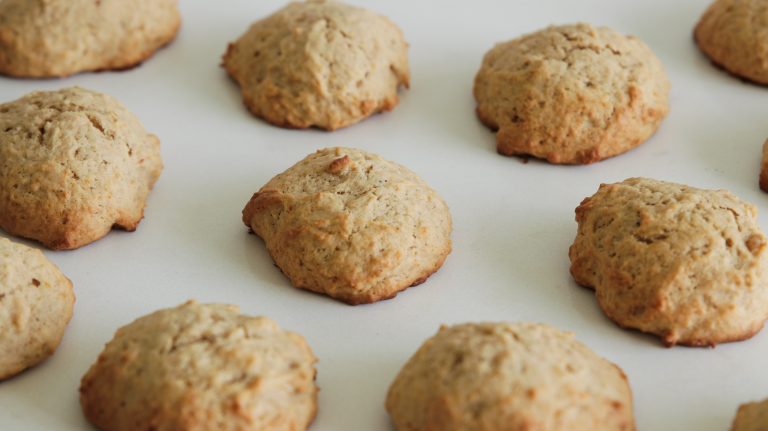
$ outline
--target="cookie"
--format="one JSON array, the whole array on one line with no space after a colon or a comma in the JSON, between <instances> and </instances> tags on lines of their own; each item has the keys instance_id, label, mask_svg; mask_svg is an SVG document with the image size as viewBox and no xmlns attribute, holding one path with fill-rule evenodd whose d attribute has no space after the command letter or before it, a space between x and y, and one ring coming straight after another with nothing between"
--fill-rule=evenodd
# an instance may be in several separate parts
<instances>
[{"instance_id":1,"label":"cookie","mask_svg":"<svg viewBox=\"0 0 768 431\"><path fill-rule=\"evenodd\" d=\"M768 399L761 402L746 403L740 406L737 412L737 414L732 425L731 431L764 431L768 430Z\"/></svg>"},{"instance_id":2,"label":"cookie","mask_svg":"<svg viewBox=\"0 0 768 431\"><path fill-rule=\"evenodd\" d=\"M588 164L621 154L643 143L654 133L669 110L668 101L669 83L660 61L644 43L635 37L622 35L611 29L583 24L550 27L497 45L486 54L474 82L474 95L477 102L476 114L486 126L496 131L497 149L500 154L531 156L557 164Z\"/></svg>"},{"instance_id":3,"label":"cookie","mask_svg":"<svg viewBox=\"0 0 768 431\"><path fill-rule=\"evenodd\" d=\"M146 131L135 116L113 97L80 88L70 88L57 91L31 93L15 101L0 105L0 227L11 234L36 240L53 249L75 249L105 236L113 226L129 231L135 230L143 216L146 198L162 170L158 138Z\"/></svg>"},{"instance_id":4,"label":"cookie","mask_svg":"<svg viewBox=\"0 0 768 431\"><path fill-rule=\"evenodd\" d=\"M8 240L0 237L0 380L9 378L41 362L53 354L60 343L67 325L71 317L75 298L71 282L38 250Z\"/></svg>"},{"instance_id":5,"label":"cookie","mask_svg":"<svg viewBox=\"0 0 768 431\"><path fill-rule=\"evenodd\" d=\"M237 306L214 304L199 304L191 301L177 307L161 310L140 318L130 324L119 329L82 380L80 390L81 405L86 418L101 431L164 430L271 430L306 430L316 415L315 357L302 336L280 329L276 323L265 317L250 317L240 314Z\"/></svg>"},{"instance_id":6,"label":"cookie","mask_svg":"<svg viewBox=\"0 0 768 431\"><path fill-rule=\"evenodd\" d=\"M176 0L3 0L0 4L0 73L11 76L42 78L67 76L78 72L130 68L152 56L156 50L169 43L175 36L180 25L180 16Z\"/></svg>"},{"instance_id":7,"label":"cookie","mask_svg":"<svg viewBox=\"0 0 768 431\"><path fill-rule=\"evenodd\" d=\"M308 0L304 2L293 2L269 16L256 22L236 41L230 44L223 58L223 67L240 86L245 104L254 115L280 127L295 128L315 127L330 130L346 127L379 112L392 110L398 104L398 88L409 86L408 46L400 29L388 19L370 11L331 0Z\"/></svg>"},{"instance_id":8,"label":"cookie","mask_svg":"<svg viewBox=\"0 0 768 431\"><path fill-rule=\"evenodd\" d=\"M635 429L631 391L626 377L620 368L599 356L565 332L541 324L470 323L441 328L437 334L426 341L404 366L390 387L386 400L386 408L397 431L456 430L499 431L560 431L631 431Z\"/></svg>"},{"instance_id":9,"label":"cookie","mask_svg":"<svg viewBox=\"0 0 768 431\"><path fill-rule=\"evenodd\" d=\"M407 168L361 150L346 148L329 148L318 151L272 179L250 199L243 211L243 222L263 239L269 252L277 265L296 287L321 293L351 304L369 303L393 297L401 290L419 284L440 268L451 249L451 218L447 205L428 185Z\"/></svg>"},{"instance_id":10,"label":"cookie","mask_svg":"<svg viewBox=\"0 0 768 431\"><path fill-rule=\"evenodd\" d=\"M766 238L758 225L756 208L724 190L704 190L678 184L644 178L631 178L619 183L601 185L597 193L583 200L576 210L578 232L569 252L572 276L577 283L595 290L598 303L608 317L621 326L657 335L668 345L711 346L720 343L748 339L760 330L768 316L768 283Z\"/></svg>"},{"instance_id":11,"label":"cookie","mask_svg":"<svg viewBox=\"0 0 768 431\"><path fill-rule=\"evenodd\" d=\"M768 0L715 0L707 9L695 27L694 38L699 48L714 64L739 77L761 84L768 84L768 58L766 54L768 47L768 38L765 34L768 30Z\"/></svg>"},{"instance_id":12,"label":"cookie","mask_svg":"<svg viewBox=\"0 0 768 431\"><path fill-rule=\"evenodd\" d=\"M760 169L759 183L760 189L768 193L768 140L766 140L763 145L762 150L761 171Z\"/></svg>"}]
</instances>

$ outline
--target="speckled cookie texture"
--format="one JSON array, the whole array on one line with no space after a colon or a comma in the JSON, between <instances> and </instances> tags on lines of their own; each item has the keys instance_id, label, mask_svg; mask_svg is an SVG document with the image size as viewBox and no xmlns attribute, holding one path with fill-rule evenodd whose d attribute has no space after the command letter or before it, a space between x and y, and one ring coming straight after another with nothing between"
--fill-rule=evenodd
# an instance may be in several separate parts
<instances>
[{"instance_id":1,"label":"speckled cookie texture","mask_svg":"<svg viewBox=\"0 0 768 431\"><path fill-rule=\"evenodd\" d=\"M475 79L474 94L477 104L476 112L482 122L497 133L497 149L500 154L531 156L559 164L588 164L623 153L643 143L654 133L669 110L668 101L669 83L660 61L648 47L636 37L623 35L605 27L594 27L585 23L550 27L497 45L486 54Z\"/></svg>"},{"instance_id":2,"label":"speckled cookie texture","mask_svg":"<svg viewBox=\"0 0 768 431\"><path fill-rule=\"evenodd\" d=\"M761 402L754 402L741 405L738 410L730 431L764 431L768 430L768 399Z\"/></svg>"},{"instance_id":3,"label":"speckled cookie texture","mask_svg":"<svg viewBox=\"0 0 768 431\"><path fill-rule=\"evenodd\" d=\"M120 328L82 380L80 390L80 399L84 414L91 423L103 431L125 431L144 430L299 431L307 429L316 413L315 357L302 336L280 329L276 323L265 317L249 317L241 314L236 306L216 304L201 304L191 301L175 308L164 309L140 318L128 325Z\"/></svg>"},{"instance_id":4,"label":"speckled cookie texture","mask_svg":"<svg viewBox=\"0 0 768 431\"><path fill-rule=\"evenodd\" d=\"M0 380L11 377L41 362L53 354L60 343L67 325L71 318L75 299L71 282L38 250L0 238Z\"/></svg>"},{"instance_id":5,"label":"speckled cookie texture","mask_svg":"<svg viewBox=\"0 0 768 431\"><path fill-rule=\"evenodd\" d=\"M254 195L243 210L243 222L264 240L267 248L277 265L296 287L322 293L351 304L368 303L393 297L401 290L420 283L440 268L451 249L451 218L447 205L426 183L405 167L360 150L348 148L330 148L317 151L271 180Z\"/></svg>"},{"instance_id":6,"label":"speckled cookie texture","mask_svg":"<svg viewBox=\"0 0 768 431\"><path fill-rule=\"evenodd\" d=\"M280 127L299 128L315 127L330 130L348 126L378 112L391 110L398 104L398 88L409 86L408 46L400 29L388 19L370 11L331 0L310 0L289 4L272 15L254 23L245 34L229 46L223 58L223 65L231 76L241 87L244 103L254 115Z\"/></svg>"},{"instance_id":7,"label":"speckled cookie texture","mask_svg":"<svg viewBox=\"0 0 768 431\"><path fill-rule=\"evenodd\" d=\"M762 191L768 192L768 140L766 140L762 147L762 151L761 166L759 178L759 185Z\"/></svg>"},{"instance_id":8,"label":"speckled cookie texture","mask_svg":"<svg viewBox=\"0 0 768 431\"><path fill-rule=\"evenodd\" d=\"M694 30L694 37L700 49L715 64L735 75L768 86L768 0L716 0L709 7L700 19Z\"/></svg>"},{"instance_id":9,"label":"speckled cookie texture","mask_svg":"<svg viewBox=\"0 0 768 431\"><path fill-rule=\"evenodd\" d=\"M174 38L180 25L180 16L176 0L3 0L0 4L0 73L20 77L61 77L86 71L128 68L140 63Z\"/></svg>"},{"instance_id":10,"label":"speckled cookie texture","mask_svg":"<svg viewBox=\"0 0 768 431\"><path fill-rule=\"evenodd\" d=\"M466 431L631 431L635 429L631 391L624 373L615 365L599 356L565 332L541 324L471 323L441 328L437 334L426 341L404 366L390 387L386 400L386 407L397 431Z\"/></svg>"},{"instance_id":11,"label":"speckled cookie texture","mask_svg":"<svg viewBox=\"0 0 768 431\"><path fill-rule=\"evenodd\" d=\"M619 183L601 185L597 193L583 200L576 210L578 233L570 249L571 273L578 284L595 289L598 302L608 317L623 327L632 328L657 335L668 345L707 346L750 338L761 329L768 315L768 284L766 238L757 223L756 207L723 190L704 190L678 184L644 178L632 178Z\"/></svg>"},{"instance_id":12,"label":"speckled cookie texture","mask_svg":"<svg viewBox=\"0 0 768 431\"><path fill-rule=\"evenodd\" d=\"M146 199L162 169L158 138L146 131L135 116L113 97L80 88L69 88L58 91L31 93L15 101L0 105L0 227L11 234L36 240L53 249L74 249L101 238L114 226L130 231L135 229L142 218Z\"/></svg>"}]
</instances>

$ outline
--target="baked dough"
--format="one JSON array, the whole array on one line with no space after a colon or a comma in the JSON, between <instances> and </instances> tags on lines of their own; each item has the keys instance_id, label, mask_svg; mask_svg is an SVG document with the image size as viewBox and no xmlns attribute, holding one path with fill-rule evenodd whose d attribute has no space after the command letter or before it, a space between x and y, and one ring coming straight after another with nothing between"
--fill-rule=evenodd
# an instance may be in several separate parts
<instances>
[{"instance_id":1,"label":"baked dough","mask_svg":"<svg viewBox=\"0 0 768 431\"><path fill-rule=\"evenodd\" d=\"M625 375L617 366L600 357L567 333L540 324L470 323L441 328L437 334L425 342L404 366L390 387L386 400L386 407L397 431L425 431L430 430L453 431L473 430L478 431L631 431L635 429L631 392Z\"/></svg>"},{"instance_id":2,"label":"baked dough","mask_svg":"<svg viewBox=\"0 0 768 431\"><path fill-rule=\"evenodd\" d=\"M269 252L277 265L296 287L319 292L351 304L368 303L393 297L402 290L422 282L441 267L451 248L451 218L447 205L428 185L407 168L361 150L346 148L329 148L317 151L273 179L255 193L243 211L243 222L263 239Z\"/></svg>"},{"instance_id":3,"label":"baked dough","mask_svg":"<svg viewBox=\"0 0 768 431\"><path fill-rule=\"evenodd\" d=\"M13 102L0 105L0 227L11 234L36 240L53 249L75 249L103 237L115 226L130 231L135 230L143 216L146 199L162 169L158 138L146 131L135 116L113 97L76 87L50 92L33 92Z\"/></svg>"},{"instance_id":4,"label":"baked dough","mask_svg":"<svg viewBox=\"0 0 768 431\"><path fill-rule=\"evenodd\" d=\"M11 377L41 362L53 354L60 343L67 325L72 315L74 299L72 284L55 265L48 261L40 251L0 237L0 380Z\"/></svg>"},{"instance_id":5,"label":"baked dough","mask_svg":"<svg viewBox=\"0 0 768 431\"><path fill-rule=\"evenodd\" d=\"M660 61L644 43L635 37L622 35L607 27L594 27L588 24L575 24L550 27L497 45L486 54L475 80L474 93L477 104L476 112L482 122L497 133L497 150L504 155L528 155L559 164L587 164L623 153L643 143L654 133L669 110L668 101L669 83Z\"/></svg>"},{"instance_id":6,"label":"baked dough","mask_svg":"<svg viewBox=\"0 0 768 431\"><path fill-rule=\"evenodd\" d=\"M714 64L739 77L761 84L768 84L768 0L715 0L708 8L700 19L694 30L694 37L700 49Z\"/></svg>"},{"instance_id":7,"label":"baked dough","mask_svg":"<svg viewBox=\"0 0 768 431\"><path fill-rule=\"evenodd\" d=\"M760 330L768 316L768 283L766 238L758 224L756 207L723 190L704 190L678 184L644 178L632 178L619 183L601 185L596 194L583 200L576 210L578 233L570 249L571 273L578 284L595 289L598 302L608 317L623 327L632 328L657 335L668 345L712 346L719 343L748 339Z\"/></svg>"},{"instance_id":8,"label":"baked dough","mask_svg":"<svg viewBox=\"0 0 768 431\"><path fill-rule=\"evenodd\" d=\"M180 26L180 16L176 0L2 0L0 4L0 73L13 76L43 78L65 76L86 71L130 68L144 61L174 38Z\"/></svg>"},{"instance_id":9,"label":"baked dough","mask_svg":"<svg viewBox=\"0 0 768 431\"><path fill-rule=\"evenodd\" d=\"M768 399L761 402L755 402L743 404L738 409L737 414L732 425L731 431L765 431L768 427Z\"/></svg>"},{"instance_id":10,"label":"baked dough","mask_svg":"<svg viewBox=\"0 0 768 431\"><path fill-rule=\"evenodd\" d=\"M82 380L80 390L80 399L84 414L91 423L103 431L168 430L272 431L305 430L315 417L317 407L314 363L316 359L302 336L280 329L275 322L265 317L250 317L240 314L237 306L214 304L200 304L190 301L178 307L157 311L120 328Z\"/></svg>"},{"instance_id":11,"label":"baked dough","mask_svg":"<svg viewBox=\"0 0 768 431\"><path fill-rule=\"evenodd\" d=\"M244 103L254 115L280 127L299 128L315 127L331 130L349 126L375 113L392 109L398 104L398 87L409 87L408 46L400 29L387 18L366 10L330 0L309 0L305 2L293 2L270 16L254 23L245 34L229 46L223 58L223 66L241 87Z\"/></svg>"}]
</instances>

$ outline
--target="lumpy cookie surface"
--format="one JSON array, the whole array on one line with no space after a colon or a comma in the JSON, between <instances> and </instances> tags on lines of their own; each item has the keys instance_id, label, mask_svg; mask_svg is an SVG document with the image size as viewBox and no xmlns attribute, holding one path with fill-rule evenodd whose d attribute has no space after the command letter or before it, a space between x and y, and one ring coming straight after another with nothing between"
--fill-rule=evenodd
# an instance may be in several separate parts
<instances>
[{"instance_id":1,"label":"lumpy cookie surface","mask_svg":"<svg viewBox=\"0 0 768 431\"><path fill-rule=\"evenodd\" d=\"M315 127L332 130L353 124L375 113L392 109L398 104L398 87L409 85L408 47L399 28L388 19L367 10L330 0L310 0L289 4L272 15L254 23L245 34L229 46L223 58L223 66L240 86L245 104L254 115L280 127L299 128Z\"/></svg>"},{"instance_id":2,"label":"lumpy cookie surface","mask_svg":"<svg viewBox=\"0 0 768 431\"><path fill-rule=\"evenodd\" d=\"M440 268L451 249L451 218L447 205L426 183L405 167L360 150L348 148L329 148L318 151L272 179L253 196L243 211L243 222L263 239L274 261L295 287L312 290L352 304L368 303L393 297L400 291L422 282Z\"/></svg>"},{"instance_id":3,"label":"lumpy cookie surface","mask_svg":"<svg viewBox=\"0 0 768 431\"><path fill-rule=\"evenodd\" d=\"M75 299L71 282L38 250L0 238L0 380L11 377L51 356L59 345L72 314Z\"/></svg>"},{"instance_id":4,"label":"lumpy cookie surface","mask_svg":"<svg viewBox=\"0 0 768 431\"><path fill-rule=\"evenodd\" d=\"M135 116L113 97L76 87L50 92L34 92L10 103L0 104L0 227L11 234L36 240L53 249L74 249L105 236L115 226L130 231L135 230L143 216L146 199L162 169L158 138L146 131Z\"/></svg>"},{"instance_id":5,"label":"lumpy cookie surface","mask_svg":"<svg viewBox=\"0 0 768 431\"><path fill-rule=\"evenodd\" d=\"M761 329L768 315L768 286L766 238L757 223L756 207L723 190L705 190L678 184L644 178L632 178L619 183L601 185L596 194L583 200L576 210L578 233L570 249L571 273L578 284L595 289L597 300L606 315L620 325L657 335L668 345L680 344L696 346L707 346L750 338Z\"/></svg>"},{"instance_id":6,"label":"lumpy cookie surface","mask_svg":"<svg viewBox=\"0 0 768 431\"><path fill-rule=\"evenodd\" d=\"M504 155L529 155L559 164L587 164L623 153L643 143L654 133L669 110L668 101L669 83L660 61L644 43L635 37L622 35L608 28L581 24L550 27L497 45L486 54L474 82L474 95L477 102L476 112L482 122L497 133L497 150Z\"/></svg>"},{"instance_id":7,"label":"lumpy cookie surface","mask_svg":"<svg viewBox=\"0 0 768 431\"><path fill-rule=\"evenodd\" d=\"M768 85L768 0L715 0L706 10L695 27L694 37L701 51L715 64L735 75L760 84Z\"/></svg>"},{"instance_id":8,"label":"lumpy cookie surface","mask_svg":"<svg viewBox=\"0 0 768 431\"><path fill-rule=\"evenodd\" d=\"M567 333L539 324L478 323L442 327L437 334L425 342L403 367L390 387L386 400L386 407L397 431L425 431L430 430L453 431L475 430L480 431L631 431L635 429L631 391L624 373L615 365L600 357Z\"/></svg>"},{"instance_id":9,"label":"lumpy cookie surface","mask_svg":"<svg viewBox=\"0 0 768 431\"><path fill-rule=\"evenodd\" d=\"M125 69L140 63L174 38L180 25L180 15L176 0L3 0L0 4L0 73L21 77L61 77L81 72L114 69Z\"/></svg>"},{"instance_id":10,"label":"lumpy cookie surface","mask_svg":"<svg viewBox=\"0 0 768 431\"><path fill-rule=\"evenodd\" d=\"M270 318L242 316L236 306L213 304L199 304L192 301L177 307L161 310L140 318L128 325L120 328L81 381L80 400L84 414L92 424L104 431L156 430L299 431L307 429L316 413L315 357L302 336L281 329Z\"/></svg>"}]
</instances>

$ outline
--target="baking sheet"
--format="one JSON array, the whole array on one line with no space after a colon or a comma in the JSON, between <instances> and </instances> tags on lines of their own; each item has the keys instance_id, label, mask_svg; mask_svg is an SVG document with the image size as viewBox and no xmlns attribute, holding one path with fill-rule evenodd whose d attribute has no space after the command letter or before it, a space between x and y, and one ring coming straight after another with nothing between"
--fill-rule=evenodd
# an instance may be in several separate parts
<instances>
[{"instance_id":1,"label":"baking sheet","mask_svg":"<svg viewBox=\"0 0 768 431\"><path fill-rule=\"evenodd\" d=\"M42 365L0 385L0 430L89 430L78 408L78 381L119 326L159 308L177 305L188 299L239 304L245 313L270 316L285 328L303 333L318 357L319 413L311 430L391 430L383 405L388 385L411 353L443 323L508 320L544 322L576 333L579 339L626 370L633 388L638 430L727 430L739 403L768 397L768 331L748 341L710 348L664 348L655 338L620 329L601 314L591 291L577 287L569 276L567 250L576 233L573 209L602 182L615 182L631 176L647 176L708 188L726 188L760 207L760 225L768 229L768 197L757 189L760 147L768 132L768 89L744 83L712 67L692 44L692 27L709 2L585 0L573 1L353 1L389 16L402 28L411 47L412 90L403 93L397 109L338 132L280 130L250 116L242 105L238 89L218 65L225 48L255 20L281 7L282 0L229 0L225 2L182 1L183 27L177 40L139 68L119 73L84 74L61 80L19 80L0 78L0 100L11 100L31 91L77 85L111 94L126 104L161 141L165 170L150 197L143 222L135 233L117 232L75 252L45 252L73 281L77 297L74 317L58 352ZM382 303L354 307L292 288L271 261L260 239L248 234L239 213L253 192L275 175L313 151L326 146L357 146L408 166L435 188L450 205L454 221L454 250L442 269L425 283ZM670 114L652 140L625 155L589 166L567 167L498 156L493 135L475 119L471 85L483 54L495 43L550 25L578 21L604 25L642 38L661 58L672 82Z\"/></svg>"}]
</instances>

